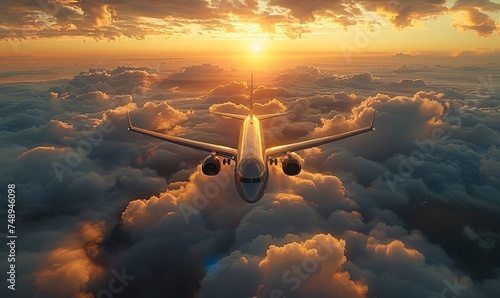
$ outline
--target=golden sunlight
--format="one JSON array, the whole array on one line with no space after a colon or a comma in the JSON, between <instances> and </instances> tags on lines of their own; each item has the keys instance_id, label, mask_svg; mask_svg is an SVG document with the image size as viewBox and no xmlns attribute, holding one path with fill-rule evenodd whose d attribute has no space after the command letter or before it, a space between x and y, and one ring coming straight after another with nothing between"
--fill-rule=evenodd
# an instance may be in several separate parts
<instances>
[{"instance_id":1,"label":"golden sunlight","mask_svg":"<svg viewBox=\"0 0 500 298\"><path fill-rule=\"evenodd\" d=\"M255 53L257 53L261 51L262 50L262 46L261 45L257 43L253 43L251 49L252 47L252 51Z\"/></svg>"}]
</instances>

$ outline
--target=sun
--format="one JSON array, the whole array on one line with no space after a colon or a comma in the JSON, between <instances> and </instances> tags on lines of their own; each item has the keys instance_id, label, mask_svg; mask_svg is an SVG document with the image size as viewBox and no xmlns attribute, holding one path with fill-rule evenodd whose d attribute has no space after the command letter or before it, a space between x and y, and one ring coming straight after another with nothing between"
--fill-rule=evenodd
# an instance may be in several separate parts
<instances>
[{"instance_id":1,"label":"sun","mask_svg":"<svg viewBox=\"0 0 500 298\"><path fill-rule=\"evenodd\" d=\"M257 53L261 51L262 50L262 46L259 44L257 43L253 43L255 44L252 44L251 48L254 53Z\"/></svg>"}]
</instances>

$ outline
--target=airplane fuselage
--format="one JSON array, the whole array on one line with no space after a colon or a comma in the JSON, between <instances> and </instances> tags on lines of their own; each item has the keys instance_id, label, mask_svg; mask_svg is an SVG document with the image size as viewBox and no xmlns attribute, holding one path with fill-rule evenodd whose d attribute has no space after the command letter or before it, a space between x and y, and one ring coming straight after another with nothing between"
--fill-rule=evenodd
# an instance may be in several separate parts
<instances>
[{"instance_id":1,"label":"airplane fuselage","mask_svg":"<svg viewBox=\"0 0 500 298\"><path fill-rule=\"evenodd\" d=\"M259 201L264 194L268 181L269 172L265 154L265 147L263 131L259 120L253 115L249 115L243 122L240 131L238 146L238 151L234 174L236 188L241 197L247 202L252 203Z\"/></svg>"}]
</instances>

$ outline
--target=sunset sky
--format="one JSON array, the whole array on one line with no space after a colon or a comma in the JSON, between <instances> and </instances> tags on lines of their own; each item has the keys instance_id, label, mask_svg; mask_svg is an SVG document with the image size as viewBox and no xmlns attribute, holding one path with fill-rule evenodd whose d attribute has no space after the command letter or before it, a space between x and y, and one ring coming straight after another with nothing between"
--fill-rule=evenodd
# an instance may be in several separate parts
<instances>
[{"instance_id":1,"label":"sunset sky","mask_svg":"<svg viewBox=\"0 0 500 298\"><path fill-rule=\"evenodd\" d=\"M350 297L411 298L434 297L500 298L500 2L487 0L391 0L264 0L146 0L18 1L0 1L0 173L0 241L0 273L10 269L6 240L7 184L16 184L16 292L8 289L5 272L0 287L0 297L100 298L104 297L259 298L264 297L313 298ZM233 181L235 164L223 165L215 178L202 174L201 165L208 154L127 131L127 111L136 126L189 139L236 147L241 123L209 112L248 114L251 73L254 79L254 114L289 112L284 116L262 121L266 147L328 136L368 125L375 110L375 131L327 145L295 152L303 166L298 176L285 176L281 165L269 165L269 183L264 197L253 205L240 199Z\"/></svg>"},{"instance_id":2,"label":"sunset sky","mask_svg":"<svg viewBox=\"0 0 500 298\"><path fill-rule=\"evenodd\" d=\"M499 25L500 5L497 1L484 0L466 1L426 0L404 1L383 1L373 0L355 1L333 0L291 1L221 0L207 1L203 0L143 1L98 1L91 0L79 1L64 0L60 1L2 1L1 8L0 36L2 56L29 54L45 55L64 54L92 55L96 53L149 54L165 55L174 52L207 51L244 53L252 50L252 44L259 44L262 52L314 51L341 52L348 50L363 52L384 51L388 52L403 51L417 52L424 51L461 51L475 49L489 50L496 49L500 43Z\"/></svg>"}]
</instances>

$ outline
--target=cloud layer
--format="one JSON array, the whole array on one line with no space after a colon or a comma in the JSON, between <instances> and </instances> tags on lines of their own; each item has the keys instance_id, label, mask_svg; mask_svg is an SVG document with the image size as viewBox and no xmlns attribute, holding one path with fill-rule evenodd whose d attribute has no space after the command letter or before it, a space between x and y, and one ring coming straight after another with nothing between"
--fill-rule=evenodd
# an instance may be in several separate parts
<instances>
[{"instance_id":1,"label":"cloud layer","mask_svg":"<svg viewBox=\"0 0 500 298\"><path fill-rule=\"evenodd\" d=\"M343 73L332 67L300 66L266 74L272 79L256 86L256 114L292 110L288 116L264 121L266 144L278 144L328 135L367 125L375 109L377 131L329 146L300 151L304 171L296 177L285 176L279 167L271 166L267 193L259 203L250 206L240 199L233 184L233 165L224 167L218 177L203 176L199 165L205 154L127 132L125 112L129 110L135 125L199 140L236 146L239 129L236 121L210 115L209 110L244 113L248 105L248 83L234 77L244 77L247 73L213 64L193 64L160 76L153 68L120 66L113 69L89 69L41 91L36 84L3 84L1 112L1 185L15 182L22 202L16 211L23 240L18 247L18 297L102 297L110 293L125 297L285 297L439 297L459 293L465 297L494 297L499 294L499 232L497 222L499 206L500 123L497 116L499 91L478 79L491 72L493 82L498 79L498 65L484 64L476 82L471 82L472 65L434 65L422 68L416 63L403 67L396 61L381 71L377 63L357 73ZM106 25L106 12L93 10L93 23ZM306 21L312 14L295 5L289 10ZM178 15L193 13L173 5ZM426 9L439 13L439 3ZM6 268L6 258L0 259L0 266Z\"/></svg>"}]
</instances>

